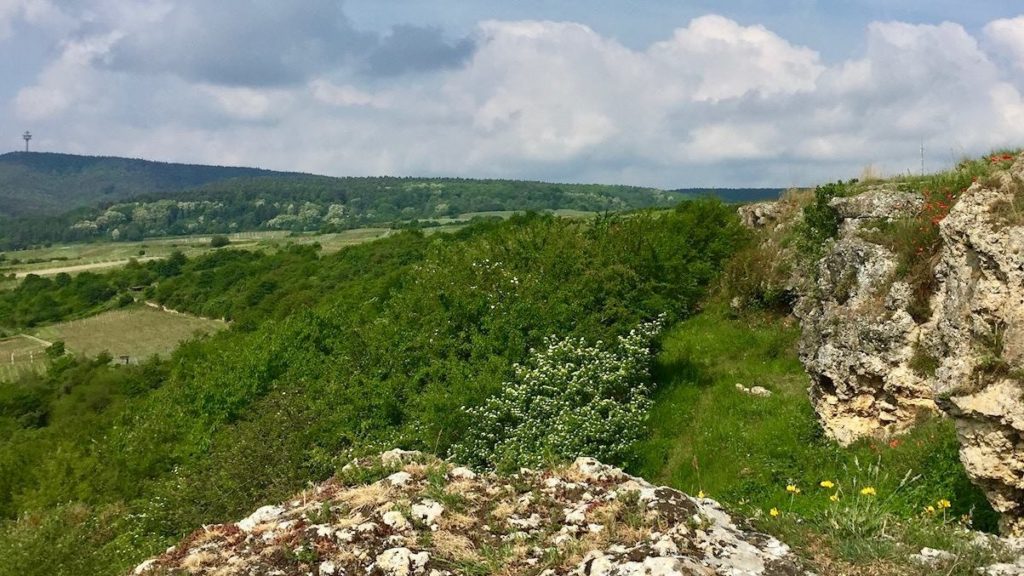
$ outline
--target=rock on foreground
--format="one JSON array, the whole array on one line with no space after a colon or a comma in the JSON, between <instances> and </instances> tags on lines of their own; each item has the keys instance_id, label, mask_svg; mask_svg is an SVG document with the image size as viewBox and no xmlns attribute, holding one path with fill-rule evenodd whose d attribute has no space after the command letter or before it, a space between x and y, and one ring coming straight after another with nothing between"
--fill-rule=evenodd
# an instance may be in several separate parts
<instances>
[{"instance_id":1,"label":"rock on foreground","mask_svg":"<svg viewBox=\"0 0 1024 576\"><path fill-rule=\"evenodd\" d=\"M435 576L469 574L506 574L608 576L646 575L653 576L778 576L803 574L788 547L775 539L740 527L713 500L693 498L673 489L655 486L591 459L581 458L568 468L542 472L524 470L510 477L476 473L416 452L390 451L377 458L353 462L337 477L303 493L285 504L262 507L238 523L205 526L162 555L138 565L134 574L269 575L313 574L324 575Z\"/></svg>"}]
</instances>

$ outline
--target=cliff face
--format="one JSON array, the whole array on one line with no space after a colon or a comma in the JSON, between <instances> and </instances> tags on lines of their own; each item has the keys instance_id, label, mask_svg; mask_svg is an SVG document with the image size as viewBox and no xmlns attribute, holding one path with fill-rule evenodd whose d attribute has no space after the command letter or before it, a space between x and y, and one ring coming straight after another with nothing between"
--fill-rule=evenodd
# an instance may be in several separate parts
<instances>
[{"instance_id":1,"label":"cliff face","mask_svg":"<svg viewBox=\"0 0 1024 576\"><path fill-rule=\"evenodd\" d=\"M961 459L972 479L984 490L995 509L1002 513L1005 532L1024 534L1024 286L1024 154L1011 167L970 186L939 225L941 244L935 269L936 288L930 298L930 318L913 318L914 290L898 273L899 259L882 238L888 228L876 225L917 215L922 207L921 197L882 186L852 197L833 199L830 204L840 218L840 232L807 280L795 312L802 324L801 358L811 378L810 397L825 430L843 445L863 437L883 438L906 431L923 415L938 409L955 420L961 444Z\"/></svg>"},{"instance_id":2,"label":"cliff face","mask_svg":"<svg viewBox=\"0 0 1024 576\"><path fill-rule=\"evenodd\" d=\"M880 188L849 198L836 198L830 203L841 219L839 237L817 264L813 282L806 286L795 311L801 322L800 357L812 380L810 396L824 429L840 443L846 445L861 437L882 437L906 431L924 414L935 410L929 383L909 367L922 331L910 314L911 288L906 282L895 280L898 256L883 245L866 240L868 225L914 215L921 208L921 198L911 194Z\"/></svg>"},{"instance_id":3,"label":"cliff face","mask_svg":"<svg viewBox=\"0 0 1024 576\"><path fill-rule=\"evenodd\" d=\"M1024 214L1017 213L1024 195L1024 155L991 183L974 185L939 226L944 244L937 274L941 284L935 299L934 336L941 358L932 386L942 409L955 419L961 446L961 458L973 480L983 488L994 508L1002 513L1005 532L1024 535L1024 367Z\"/></svg>"},{"instance_id":4,"label":"cliff face","mask_svg":"<svg viewBox=\"0 0 1024 576\"><path fill-rule=\"evenodd\" d=\"M525 470L512 477L480 475L421 454L396 450L348 465L342 476L306 491L285 504L262 507L240 522L204 527L162 555L137 566L134 574L282 574L432 576L465 574L626 575L685 575L780 576L801 574L788 547L776 539L741 528L713 500L691 497L675 490L655 486L591 459L580 458L570 467L556 471L538 472ZM357 482L354 478L382 480Z\"/></svg>"}]
</instances>

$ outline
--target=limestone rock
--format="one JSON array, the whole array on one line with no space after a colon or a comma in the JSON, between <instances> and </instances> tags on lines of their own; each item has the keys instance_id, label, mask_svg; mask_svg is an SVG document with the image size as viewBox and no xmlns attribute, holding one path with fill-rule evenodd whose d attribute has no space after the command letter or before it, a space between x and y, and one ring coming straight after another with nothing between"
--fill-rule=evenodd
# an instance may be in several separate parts
<instances>
[{"instance_id":1,"label":"limestone rock","mask_svg":"<svg viewBox=\"0 0 1024 576\"><path fill-rule=\"evenodd\" d=\"M881 219L886 220L916 215L923 206L923 198L919 195L900 191L893 187L884 185L879 187L870 189L855 196L833 198L829 203L843 220Z\"/></svg>"},{"instance_id":2,"label":"limestone rock","mask_svg":"<svg viewBox=\"0 0 1024 576\"><path fill-rule=\"evenodd\" d=\"M944 408L955 420L961 445L961 458L972 480L982 488L994 508L1002 514L1002 526L1007 533L1024 535L1024 385L1021 371L1024 367L1024 227L1007 225L998 215L1000 205L1013 200L1024 178L1024 159L1022 155L1010 169L999 176L1000 186L973 184L939 226L944 246L936 273L941 280L937 303L938 322L935 332L942 346L941 362L934 385Z\"/></svg>"},{"instance_id":3,"label":"limestone rock","mask_svg":"<svg viewBox=\"0 0 1024 576\"><path fill-rule=\"evenodd\" d=\"M757 397L766 398L772 395L771 391L761 386L747 387L737 382L736 387L742 393Z\"/></svg>"},{"instance_id":4,"label":"limestone rock","mask_svg":"<svg viewBox=\"0 0 1024 576\"><path fill-rule=\"evenodd\" d=\"M782 204L778 202L758 202L756 203L746 204L738 208L738 213L743 224L748 227L754 229L769 227L779 221L784 208Z\"/></svg>"},{"instance_id":5,"label":"limestone rock","mask_svg":"<svg viewBox=\"0 0 1024 576\"><path fill-rule=\"evenodd\" d=\"M922 208L921 199L883 186L853 197L833 199L830 204L841 218L840 235L817 264L813 285L805 286L794 312L802 320L801 359L811 378L810 397L825 431L843 445L863 437L883 438L909 429L921 415L939 408L954 419L961 444L960 456L971 479L982 488L994 508L1002 514L1002 529L1008 534L1024 534L1024 274L1024 227L1019 216L1007 217L1015 198L1024 193L1024 154L1012 167L968 188L939 225L942 247L935 271L938 287L930 302L932 316L918 324L910 315L911 287L896 277L897 256L866 234L868 222L912 215ZM913 360L920 352L939 361L934 376L915 373Z\"/></svg>"},{"instance_id":6,"label":"limestone rock","mask_svg":"<svg viewBox=\"0 0 1024 576\"><path fill-rule=\"evenodd\" d=\"M912 555L911 559L917 563L927 566L934 566L954 560L957 556L947 551L925 547L917 554Z\"/></svg>"},{"instance_id":7,"label":"limestone rock","mask_svg":"<svg viewBox=\"0 0 1024 576\"><path fill-rule=\"evenodd\" d=\"M907 431L924 414L935 410L930 382L915 373L909 366L922 330L907 311L911 300L907 284L895 280L896 256L888 248L862 239L853 228L848 227L818 264L816 284L801 298L794 312L801 320L800 358L811 378L810 396L823 428L843 446L863 437L882 438ZM876 198L869 206L885 205L886 201Z\"/></svg>"},{"instance_id":8,"label":"limestone rock","mask_svg":"<svg viewBox=\"0 0 1024 576\"><path fill-rule=\"evenodd\" d=\"M260 508L247 523L206 526L164 553L137 566L136 574L189 573L199 575L223 574L445 576L465 574L461 566L481 566L487 550L508 549L493 569L505 574L692 576L788 576L802 574L789 548L774 538L745 529L711 499L695 499L677 490L655 486L590 458L580 458L570 467L540 472L525 471L511 478L488 474L454 473L449 464L424 455L400 469L410 479L397 485L384 478L370 484L347 486L335 478L280 506ZM424 480L443 471L451 481L440 487ZM438 489L451 496L448 506L436 501ZM410 524L402 510L421 521ZM374 460L353 464L370 469ZM567 558L558 552L573 551Z\"/></svg>"},{"instance_id":9,"label":"limestone rock","mask_svg":"<svg viewBox=\"0 0 1024 576\"><path fill-rule=\"evenodd\" d=\"M427 563L431 557L427 551L415 553L404 547L387 549L376 557L376 566L387 576L416 576L424 573Z\"/></svg>"}]
</instances>

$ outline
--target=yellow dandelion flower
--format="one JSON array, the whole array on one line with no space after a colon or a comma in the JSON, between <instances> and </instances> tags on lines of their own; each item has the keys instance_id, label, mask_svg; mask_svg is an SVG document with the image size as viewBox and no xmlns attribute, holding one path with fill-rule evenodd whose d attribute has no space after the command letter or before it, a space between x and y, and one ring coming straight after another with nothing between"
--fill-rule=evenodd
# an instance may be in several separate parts
<instances>
[{"instance_id":1,"label":"yellow dandelion flower","mask_svg":"<svg viewBox=\"0 0 1024 576\"><path fill-rule=\"evenodd\" d=\"M839 497L838 493L834 493L830 495L829 500L832 502L837 502L839 501Z\"/></svg>"},{"instance_id":2,"label":"yellow dandelion flower","mask_svg":"<svg viewBox=\"0 0 1024 576\"><path fill-rule=\"evenodd\" d=\"M951 502L947 499L941 499L937 501L937 507L940 509L947 509L951 507Z\"/></svg>"},{"instance_id":3,"label":"yellow dandelion flower","mask_svg":"<svg viewBox=\"0 0 1024 576\"><path fill-rule=\"evenodd\" d=\"M935 513L935 509L933 506L929 505L930 506L925 507L925 511L929 514L933 514Z\"/></svg>"},{"instance_id":4,"label":"yellow dandelion flower","mask_svg":"<svg viewBox=\"0 0 1024 576\"><path fill-rule=\"evenodd\" d=\"M769 514L773 517L777 517L780 515L780 511L778 510L779 509L774 507L770 509Z\"/></svg>"},{"instance_id":5,"label":"yellow dandelion flower","mask_svg":"<svg viewBox=\"0 0 1024 576\"><path fill-rule=\"evenodd\" d=\"M796 494L800 492L800 489L795 485L791 484L786 486L786 492Z\"/></svg>"},{"instance_id":6,"label":"yellow dandelion flower","mask_svg":"<svg viewBox=\"0 0 1024 576\"><path fill-rule=\"evenodd\" d=\"M876 489L873 487L869 486L865 487L860 490L860 494L866 496L874 496L878 493L876 493Z\"/></svg>"},{"instance_id":7,"label":"yellow dandelion flower","mask_svg":"<svg viewBox=\"0 0 1024 576\"><path fill-rule=\"evenodd\" d=\"M704 491L702 490L700 490L697 495L697 497L702 499L706 497L706 495Z\"/></svg>"},{"instance_id":8,"label":"yellow dandelion flower","mask_svg":"<svg viewBox=\"0 0 1024 576\"><path fill-rule=\"evenodd\" d=\"M828 489L832 489L835 485L832 481L828 480L825 480L819 483L820 487Z\"/></svg>"}]
</instances>

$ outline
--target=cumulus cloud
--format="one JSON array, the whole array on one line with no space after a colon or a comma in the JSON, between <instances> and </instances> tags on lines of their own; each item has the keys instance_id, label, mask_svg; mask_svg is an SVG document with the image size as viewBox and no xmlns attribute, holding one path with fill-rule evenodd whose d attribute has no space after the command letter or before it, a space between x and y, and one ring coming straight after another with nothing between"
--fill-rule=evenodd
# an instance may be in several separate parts
<instances>
[{"instance_id":1,"label":"cumulus cloud","mask_svg":"<svg viewBox=\"0 0 1024 576\"><path fill-rule=\"evenodd\" d=\"M1011 19L1001 19L991 22L984 28L984 32L988 39L995 45L996 49L1004 51L1014 62L1017 67L1024 70L1024 16Z\"/></svg>"},{"instance_id":2,"label":"cumulus cloud","mask_svg":"<svg viewBox=\"0 0 1024 576\"><path fill-rule=\"evenodd\" d=\"M453 42L447 41L441 28L401 25L392 28L369 53L365 60L365 70L373 75L392 76L410 72L421 72L456 67L465 62L473 52L475 45L471 39L465 38Z\"/></svg>"},{"instance_id":3,"label":"cumulus cloud","mask_svg":"<svg viewBox=\"0 0 1024 576\"><path fill-rule=\"evenodd\" d=\"M269 86L301 83L324 71L349 68L372 75L393 76L409 72L430 71L457 66L474 50L470 39L448 41L440 29L410 25L395 26L385 35L356 29L343 11L343 3L336 0L305 0L301 2L284 2L240 0L180 0L172 4L159 2L107 10L106 19L123 32L124 39L113 49L107 64L113 69L147 74L170 73L193 81L242 86Z\"/></svg>"},{"instance_id":4,"label":"cumulus cloud","mask_svg":"<svg viewBox=\"0 0 1024 576\"><path fill-rule=\"evenodd\" d=\"M235 0L187 0L171 4L154 3L149 6L151 17L125 18L123 13L115 13L115 26L123 27L124 38L113 50L108 65L113 69L147 74L170 73L190 80L220 84L254 86L286 84L302 81L310 74L328 65L341 63L369 39L369 35L356 31L342 12L341 4L333 0L306 0L300 3Z\"/></svg>"},{"instance_id":5,"label":"cumulus cloud","mask_svg":"<svg viewBox=\"0 0 1024 576\"><path fill-rule=\"evenodd\" d=\"M65 15L58 6L49 0L0 0L0 40L8 38L11 34L15 25L20 21L28 25L48 28L58 30L65 29L72 23L72 19Z\"/></svg>"},{"instance_id":6,"label":"cumulus cloud","mask_svg":"<svg viewBox=\"0 0 1024 576\"><path fill-rule=\"evenodd\" d=\"M239 0L211 3L149 1L123 10L115 0L103 0L61 46L59 54L15 100L17 118L38 122L37 132L59 134L63 149L148 156L163 159L249 164L335 174L435 174L623 182L670 187L689 185L791 185L854 176L868 163L896 173L917 166L920 142L924 140L934 168L961 153L980 153L997 146L1024 143L1024 103L1020 91L1022 51L1017 59L1022 18L991 22L980 41L958 24L920 25L897 22L876 22L866 28L863 53L828 63L811 47L798 45L760 25L746 25L715 14L698 18L645 48L629 47L578 22L488 21L480 23L471 40L449 40L441 30L403 25L382 36L358 31L333 1L314 0L300 10L285 3L243 3L257 8L246 14ZM99 125L111 139L96 141Z\"/></svg>"}]
</instances>

